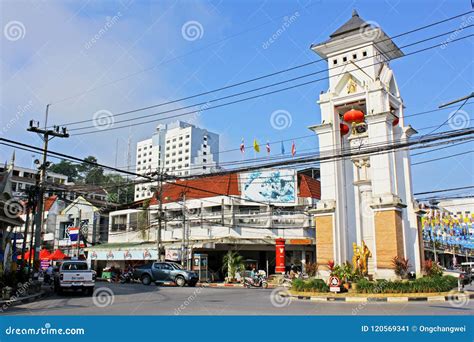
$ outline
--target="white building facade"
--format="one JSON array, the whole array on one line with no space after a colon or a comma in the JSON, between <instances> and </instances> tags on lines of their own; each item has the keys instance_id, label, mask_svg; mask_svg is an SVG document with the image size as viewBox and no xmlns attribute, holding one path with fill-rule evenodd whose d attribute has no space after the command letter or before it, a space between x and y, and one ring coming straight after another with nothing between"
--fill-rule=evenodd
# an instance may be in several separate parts
<instances>
[{"instance_id":1,"label":"white building facade","mask_svg":"<svg viewBox=\"0 0 474 342\"><path fill-rule=\"evenodd\" d=\"M296 264L304 267L305 263L314 261L314 244L315 234L314 219L307 211L314 207L320 195L319 181L305 174L298 174L293 170L278 170L251 174L245 173L206 177L168 184L164 186L162 208L164 215L162 221L161 234L166 260L180 261L183 254L185 260L193 255L202 253L209 256L209 268L215 271L221 270L223 255L230 250L235 250L247 260L253 260L259 268L274 274L275 266L275 251L276 239L285 239L286 256L286 265ZM157 237L159 224L158 215L160 206L159 199L154 196L148 208L125 209L111 212L109 216L108 244L100 245L88 249L91 262L96 261L100 265L114 265L122 268L126 263L138 264L157 259Z\"/></svg>"},{"instance_id":2,"label":"white building facade","mask_svg":"<svg viewBox=\"0 0 474 342\"><path fill-rule=\"evenodd\" d=\"M170 175L185 176L210 172L215 171L218 166L219 160L219 135L187 123L180 121L169 124L159 125L151 138L141 141L137 143L136 160L136 169L137 173L144 174L157 171L166 173ZM158 183L144 183L135 185L135 200L141 200L152 197L154 187Z\"/></svg>"}]
</instances>

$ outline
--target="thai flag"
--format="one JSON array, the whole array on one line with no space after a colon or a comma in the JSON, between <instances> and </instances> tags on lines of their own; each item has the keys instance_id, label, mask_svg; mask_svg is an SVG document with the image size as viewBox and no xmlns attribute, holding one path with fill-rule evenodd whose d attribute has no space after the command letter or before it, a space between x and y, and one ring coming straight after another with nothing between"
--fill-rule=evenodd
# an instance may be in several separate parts
<instances>
[{"instance_id":1,"label":"thai flag","mask_svg":"<svg viewBox=\"0 0 474 342\"><path fill-rule=\"evenodd\" d=\"M69 227L68 230L69 238L71 242L74 241L78 241L79 231L79 227Z\"/></svg>"},{"instance_id":2,"label":"thai flag","mask_svg":"<svg viewBox=\"0 0 474 342\"><path fill-rule=\"evenodd\" d=\"M295 156L296 152L296 147L294 141L292 144L292 148L291 150L292 156Z\"/></svg>"},{"instance_id":3,"label":"thai flag","mask_svg":"<svg viewBox=\"0 0 474 342\"><path fill-rule=\"evenodd\" d=\"M240 148L241 153L244 153L245 151L244 139L242 137Z\"/></svg>"}]
</instances>

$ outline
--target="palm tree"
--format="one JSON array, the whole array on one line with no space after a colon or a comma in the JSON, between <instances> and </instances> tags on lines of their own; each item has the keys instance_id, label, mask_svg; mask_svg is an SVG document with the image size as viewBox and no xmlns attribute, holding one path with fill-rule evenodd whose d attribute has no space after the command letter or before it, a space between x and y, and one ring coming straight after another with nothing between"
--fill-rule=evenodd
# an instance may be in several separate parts
<instances>
[{"instance_id":1,"label":"palm tree","mask_svg":"<svg viewBox=\"0 0 474 342\"><path fill-rule=\"evenodd\" d=\"M239 255L237 252L233 251L228 251L228 252L223 258L223 270L228 272L227 273L227 277L229 281L231 281L235 280L237 271L243 271L244 267L243 256Z\"/></svg>"}]
</instances>

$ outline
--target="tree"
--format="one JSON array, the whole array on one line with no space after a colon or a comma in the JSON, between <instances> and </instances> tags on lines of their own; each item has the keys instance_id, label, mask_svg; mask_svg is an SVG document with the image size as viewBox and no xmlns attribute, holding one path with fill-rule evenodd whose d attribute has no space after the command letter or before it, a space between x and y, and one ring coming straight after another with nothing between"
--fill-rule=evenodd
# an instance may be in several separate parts
<instances>
[{"instance_id":1,"label":"tree","mask_svg":"<svg viewBox=\"0 0 474 342\"><path fill-rule=\"evenodd\" d=\"M79 173L77 169L77 165L72 164L70 161L65 160L61 160L60 162L49 167L49 171L65 175L68 177L68 181L71 182L76 182L78 179Z\"/></svg>"},{"instance_id":2,"label":"tree","mask_svg":"<svg viewBox=\"0 0 474 342\"><path fill-rule=\"evenodd\" d=\"M92 163L97 163L97 159L93 156L89 156L84 159L84 162L77 166L78 171L82 179L85 184L102 184L107 179L104 175L104 169L100 166L89 164Z\"/></svg>"},{"instance_id":3,"label":"tree","mask_svg":"<svg viewBox=\"0 0 474 342\"><path fill-rule=\"evenodd\" d=\"M134 187L133 183L126 178L118 174L108 174L104 176L106 180L105 182L107 187L108 195L107 200L114 203L124 204L133 202L134 198Z\"/></svg>"}]
</instances>

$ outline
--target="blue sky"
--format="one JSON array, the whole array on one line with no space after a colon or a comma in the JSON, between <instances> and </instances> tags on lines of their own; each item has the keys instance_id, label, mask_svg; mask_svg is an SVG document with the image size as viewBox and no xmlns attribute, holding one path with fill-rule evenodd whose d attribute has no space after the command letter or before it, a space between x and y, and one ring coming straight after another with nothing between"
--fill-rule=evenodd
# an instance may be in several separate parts
<instances>
[{"instance_id":1,"label":"blue sky","mask_svg":"<svg viewBox=\"0 0 474 342\"><path fill-rule=\"evenodd\" d=\"M30 119L43 120L45 104L52 103L49 122L59 124L82 120L91 120L98 110L115 113L187 96L319 59L309 48L310 44L326 40L331 33L349 19L355 7L363 19L376 23L391 36L471 10L470 1L305 1L123 1L6 1L2 2L1 71L0 101L1 109L0 135L39 146L39 139L25 130ZM316 101L320 92L327 89L329 83L325 80L301 88L214 110L204 111L198 116L182 117L221 135L221 150L238 149L242 136L248 145L255 137L262 143L312 134L306 127L320 122L320 112ZM473 88L473 38L391 62L408 114L436 108L439 104L470 93ZM156 123L52 141L51 149L81 157L93 154L103 163L114 165L118 140L117 165L126 165L127 142L130 135L133 149L136 142L151 135L160 118ZM468 185L473 183L473 153L446 160L413 166L415 192ZM116 118L118 120L203 101L324 69L326 63L318 63L308 67L238 88L165 107ZM396 39L399 46L474 23L473 13L447 23ZM443 123L453 109L448 110L409 118L407 122L417 129ZM414 157L414 162L472 150L472 143ZM279 110L289 112L292 124L280 130L274 128L271 122L272 113ZM295 140L298 151L317 148L317 137ZM5 27L12 22L19 22L21 37L8 36ZM31 166L32 154L17 151L17 164ZM198 37L183 35L183 25L197 22ZM446 41L446 36L419 46L408 48L406 52ZM221 161L240 159L240 153L221 153ZM0 157L8 160L12 150L1 146ZM465 106L465 117L472 118L472 106ZM467 28L454 38L473 33L472 28ZM283 27L285 20L289 23L282 34L276 34ZM279 152L279 144L272 147Z\"/></svg>"}]
</instances>

